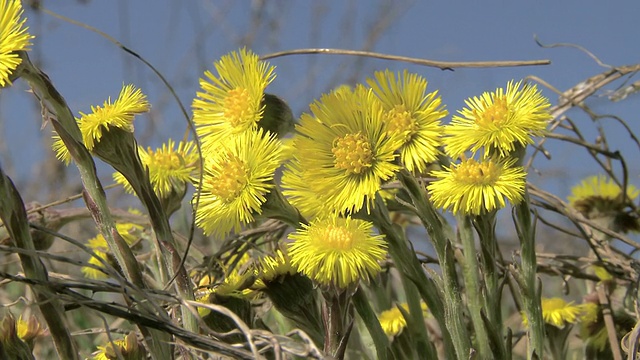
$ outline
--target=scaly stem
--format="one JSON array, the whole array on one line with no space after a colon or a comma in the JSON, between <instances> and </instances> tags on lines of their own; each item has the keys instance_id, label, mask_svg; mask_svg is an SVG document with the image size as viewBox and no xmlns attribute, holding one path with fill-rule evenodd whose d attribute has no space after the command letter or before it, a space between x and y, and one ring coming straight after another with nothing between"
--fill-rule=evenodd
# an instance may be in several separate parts
<instances>
[{"instance_id":1,"label":"scaly stem","mask_svg":"<svg viewBox=\"0 0 640 360\"><path fill-rule=\"evenodd\" d=\"M59 358L66 359L78 359L78 352L72 339L64 316L62 304L57 299L56 294L47 287L42 285L47 283L48 275L46 269L36 253L35 247L29 231L27 216L23 201L13 183L4 173L0 166L0 218L17 247L28 251L28 253L19 252L20 260L26 277L36 280L40 283L31 286L42 314L48 326Z\"/></svg>"},{"instance_id":2,"label":"scaly stem","mask_svg":"<svg viewBox=\"0 0 640 360\"><path fill-rule=\"evenodd\" d=\"M427 199L427 195L424 187L419 185L415 179L407 171L401 171L396 175L409 194L415 207L416 214L420 219L427 230L437 254L442 273L443 281L445 318L446 324L456 351L457 359L467 359L471 349L471 343L464 319L464 305L461 298L461 292L455 267L452 245L445 232L443 221L431 203Z\"/></svg>"},{"instance_id":3,"label":"scaly stem","mask_svg":"<svg viewBox=\"0 0 640 360\"><path fill-rule=\"evenodd\" d=\"M462 264L465 287L471 319L475 333L475 339L478 350L478 355L480 359L490 359L491 351L489 345L489 339L481 313L485 304L481 296L484 286L480 281L478 272L479 266L477 256L474 236L469 217L463 216L458 216L459 232L459 236L463 247L464 255L464 261Z\"/></svg>"},{"instance_id":4,"label":"scaly stem","mask_svg":"<svg viewBox=\"0 0 640 360\"><path fill-rule=\"evenodd\" d=\"M131 250L123 239L118 235L113 218L107 204L105 192L97 176L95 164L87 149L83 146L81 133L74 117L62 95L56 90L46 74L31 63L26 52L19 52L22 59L21 70L21 75L29 84L42 103L43 109L52 108L55 116L51 121L57 133L59 134L74 160L78 168L84 188L84 199L100 231L106 240L111 252L115 257L126 278L140 290L146 287L137 261ZM138 325L141 332L145 337L152 356L157 359L173 359L171 348L170 335Z\"/></svg>"},{"instance_id":5,"label":"scaly stem","mask_svg":"<svg viewBox=\"0 0 640 360\"><path fill-rule=\"evenodd\" d=\"M535 248L535 230L532 222L530 210L528 193L525 193L524 200L516 206L515 211L516 221L521 248L521 265L519 271L515 277L520 287L522 302L529 323L528 338L528 349L527 358L530 359L543 357L545 333L542 313L540 292L537 288L537 264Z\"/></svg>"}]
</instances>

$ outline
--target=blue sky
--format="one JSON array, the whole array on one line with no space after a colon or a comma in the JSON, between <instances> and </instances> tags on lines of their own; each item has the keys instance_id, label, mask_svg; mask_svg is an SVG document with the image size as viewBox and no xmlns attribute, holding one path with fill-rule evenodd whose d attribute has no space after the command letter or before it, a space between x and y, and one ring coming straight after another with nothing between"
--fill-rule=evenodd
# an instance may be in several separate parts
<instances>
[{"instance_id":1,"label":"blue sky","mask_svg":"<svg viewBox=\"0 0 640 360\"><path fill-rule=\"evenodd\" d=\"M442 70L393 62L331 55L306 55L274 59L270 62L277 66L277 78L268 90L288 100L297 116L320 94L341 82L362 81L376 70L406 68L428 78L430 90L439 90L450 113L462 107L465 98L504 86L508 80L536 75L563 91L589 77L606 70L575 48L544 49L535 43L534 34L544 43L573 43L585 47L612 66L640 62L638 45L640 1L490 1L474 2L452 1L266 1L259 26L255 27L256 11L262 1L89 1L85 4L68 1L44 1L45 7L57 13L92 26L114 37L141 55L159 69L177 90L181 100L188 109L198 87L198 78L222 55L245 44L259 54L291 49L313 47L364 49L385 53L438 60L458 61L551 59L552 65L535 67ZM123 83L134 83L148 94L153 107L152 115L135 120L140 144L154 146L170 137L181 139L186 122L167 90L153 74L138 61L95 33L45 14L27 10L28 23L36 37L31 55L50 76L75 113L90 111L90 105L100 104L109 96L116 97ZM40 131L40 116L23 83L17 82L15 87L3 90L0 96L0 142L0 162L13 164L14 177L20 182L37 175L43 152L48 151L41 138L50 136L50 129ZM583 149L551 140L548 145L553 157L551 163L540 156L535 165L542 170L542 176L529 178L563 196L580 177L597 171ZM599 112L615 114L626 120L635 132L640 133L638 95L633 95L622 102L612 104L605 98L590 99L589 105ZM613 150L619 150L630 159L636 159L639 151L617 125L610 121L604 123ZM590 141L597 135L592 121L579 111L570 111L570 115L579 123ZM631 182L640 185L638 162L630 161ZM543 90L554 105L558 98L551 91ZM379 27L382 33L371 43L366 42ZM104 178L109 179L111 174L105 171Z\"/></svg>"}]
</instances>

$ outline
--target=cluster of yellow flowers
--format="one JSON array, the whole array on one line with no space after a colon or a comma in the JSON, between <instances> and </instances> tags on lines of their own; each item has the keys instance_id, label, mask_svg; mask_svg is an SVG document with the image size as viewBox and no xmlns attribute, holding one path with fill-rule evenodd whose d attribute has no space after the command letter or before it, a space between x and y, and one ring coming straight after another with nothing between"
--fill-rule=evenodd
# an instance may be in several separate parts
<instances>
[{"instance_id":1,"label":"cluster of yellow flowers","mask_svg":"<svg viewBox=\"0 0 640 360\"><path fill-rule=\"evenodd\" d=\"M416 174L423 172L444 153L462 162L429 173L435 178L427 187L435 205L453 212L477 215L504 207L507 200L517 203L523 198L526 174L517 164L516 150L532 142L532 136L542 134L549 118L548 103L534 86L510 83L503 89L467 101L468 109L463 109L447 127L440 123L447 113L437 92L427 93L427 81L421 76L406 71L396 74L388 70L375 73L366 83L370 86L342 87L325 95L311 105L311 112L302 115L292 140L292 159L286 163L282 177L282 194L309 222L291 237L290 254L293 263L302 265L299 270L321 284L345 287L360 279L366 279L380 270L378 262L386 257L386 247L380 236L374 235L371 224L350 217L362 209L370 210L377 192L403 168ZM261 127L265 114L265 90L275 77L275 68L245 48L222 57L215 65L218 75L207 71L193 104L194 122L202 148L203 168L199 169L193 142L180 142L176 148L172 140L157 150L138 148L142 163L148 167L152 184L159 198L167 197L173 191L184 197L185 182L193 182L198 190L194 196L199 202L195 222L207 234L223 237L253 222L262 212L266 202L281 190L274 180L277 170L286 162L285 148L280 138L285 134L275 134ZM77 119L84 141L89 151L107 133L115 128L132 133L134 116L150 108L145 96L131 85L127 85L113 104L110 100ZM54 144L58 158L69 162L68 152L59 138ZM116 173L113 177L131 191L127 181L122 174Z\"/></svg>"},{"instance_id":2,"label":"cluster of yellow flowers","mask_svg":"<svg viewBox=\"0 0 640 360\"><path fill-rule=\"evenodd\" d=\"M483 215L524 200L527 176L521 164L525 147L543 134L550 119L549 102L534 85L512 81L505 87L470 98L447 126L441 123L448 114L437 91L427 92L428 81L417 73L380 71L354 87L342 86L314 101L295 125L295 133L286 140L289 120L286 105L275 112L273 102L281 101L265 91L276 78L275 67L245 48L222 57L214 66L216 72L206 71L192 105L197 140L175 142L171 139L157 149L139 146L132 152L138 157L159 200L171 210L186 196L188 183L195 186L192 202L196 208L195 223L207 235L222 238L240 231L262 217L285 219L295 228L274 256L264 256L252 267L247 253L239 260L249 271L229 270L218 283L208 276L201 280L197 300L204 303L223 298L243 299L254 294L254 289L265 289L283 277L308 277L299 285L306 290L311 282L338 294L377 275L388 252L385 237L367 220L384 185L394 180L400 171L427 178L428 199L437 207L456 214ZM150 110L146 95L133 85L124 85L116 100L109 99L76 119L84 147L95 154L112 138L125 134L133 138L133 118ZM611 217L616 230L639 230L637 217L623 215L628 202L640 194L632 185L623 190L620 185L602 176L587 179L575 187L569 203L587 218ZM0 0L0 88L10 84L19 75L20 53L29 49L31 36L27 31L20 1ZM577 306L557 298L541 300L544 321L558 328L577 322L581 314L587 324L594 323L599 311L590 304ZM99 235L87 242L93 254L81 273L92 279L107 278L106 263L115 264L104 236ZM99 349L95 359L131 354L129 358L143 358L145 353L134 334ZM404 303L379 315L382 330L390 337L399 335L406 324ZM116 229L130 247L140 238L143 227L132 224L118 224ZM53 149L57 158L69 165L73 158L61 137L54 133ZM131 174L114 173L112 178L129 192L135 192ZM199 309L201 316L211 318L209 309Z\"/></svg>"}]
</instances>

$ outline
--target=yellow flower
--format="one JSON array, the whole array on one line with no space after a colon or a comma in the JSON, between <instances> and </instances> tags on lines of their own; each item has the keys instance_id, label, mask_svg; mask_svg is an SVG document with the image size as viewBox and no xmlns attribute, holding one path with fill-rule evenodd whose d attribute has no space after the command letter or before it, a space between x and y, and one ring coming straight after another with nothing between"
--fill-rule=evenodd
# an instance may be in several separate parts
<instances>
[{"instance_id":1,"label":"yellow flower","mask_svg":"<svg viewBox=\"0 0 640 360\"><path fill-rule=\"evenodd\" d=\"M328 286L334 286L343 289L360 280L368 281L369 277L377 274L381 268L378 262L384 259L387 253L383 235L374 235L371 223L361 220L340 217L334 215L324 218L317 218L308 225L302 224L302 228L288 237L293 240L288 249L292 265L297 267L300 272L320 284Z\"/></svg>"},{"instance_id":2,"label":"yellow flower","mask_svg":"<svg viewBox=\"0 0 640 360\"><path fill-rule=\"evenodd\" d=\"M125 360L142 360L146 358L146 352L143 345L137 340L135 333L131 332L123 339L107 343L105 346L98 346L98 351L93 353L93 360L114 360L123 358ZM117 352L115 348L119 350Z\"/></svg>"},{"instance_id":3,"label":"yellow flower","mask_svg":"<svg viewBox=\"0 0 640 360\"><path fill-rule=\"evenodd\" d=\"M567 324L571 324L576 323L579 317L584 311L582 305L574 305L574 302L567 303L566 301L560 298L542 298L541 302L542 310L542 315L544 322L559 328L563 328ZM523 323L528 327L528 318L523 314Z\"/></svg>"},{"instance_id":4,"label":"yellow flower","mask_svg":"<svg viewBox=\"0 0 640 360\"><path fill-rule=\"evenodd\" d=\"M272 281L280 276L289 275L297 274L297 267L292 264L290 257L278 248L273 256L269 255L260 258L258 268L258 277L261 282Z\"/></svg>"},{"instance_id":5,"label":"yellow flower","mask_svg":"<svg viewBox=\"0 0 640 360\"><path fill-rule=\"evenodd\" d=\"M36 317L32 316L26 321L21 316L16 322L16 329L18 337L22 340L28 343L32 342L36 337L43 335L45 331L37 320Z\"/></svg>"},{"instance_id":6,"label":"yellow flower","mask_svg":"<svg viewBox=\"0 0 640 360\"><path fill-rule=\"evenodd\" d=\"M466 214L477 215L502 208L506 205L505 198L515 204L520 202L523 198L526 181L526 174L522 167L513 166L516 159L504 161L498 161L491 159L486 159L480 162L473 159L463 160L460 164L454 164L444 170L434 171L430 174L438 179L429 184L427 188L431 194L431 198L435 206L451 210L455 215L459 212Z\"/></svg>"},{"instance_id":7,"label":"yellow flower","mask_svg":"<svg viewBox=\"0 0 640 360\"><path fill-rule=\"evenodd\" d=\"M226 300L230 297L249 300L255 295L255 291L251 288L255 281L256 277L255 271L251 268L247 269L248 262L252 259L248 253L244 253L240 259L236 260L237 255L232 256L229 262L233 263L237 261L234 268L230 269L225 266L225 274L219 280L210 275L206 275L199 280L198 285L199 290L196 293L196 301L205 304L213 303L224 304ZM210 309L203 307L198 307L198 312L201 317L206 316L211 313Z\"/></svg>"},{"instance_id":8,"label":"yellow flower","mask_svg":"<svg viewBox=\"0 0 640 360\"><path fill-rule=\"evenodd\" d=\"M409 312L408 303L402 303L388 310L383 311L378 317L381 326L383 330L388 337L393 337L400 334L406 326L406 320L405 318L398 308L398 306L407 312ZM427 305L423 302L421 302L421 306L424 314L426 317L428 310Z\"/></svg>"},{"instance_id":9,"label":"yellow flower","mask_svg":"<svg viewBox=\"0 0 640 360\"><path fill-rule=\"evenodd\" d=\"M609 345L608 334L606 327L604 323L600 305L592 302L583 303L583 313L580 317L580 337L586 342L587 346L598 351L604 351L607 347Z\"/></svg>"},{"instance_id":10,"label":"yellow flower","mask_svg":"<svg viewBox=\"0 0 640 360\"><path fill-rule=\"evenodd\" d=\"M623 191L620 186L613 180L602 174L594 176L591 176L585 179L579 184L572 188L571 194L568 198L570 205L581 213L586 217L591 219L604 218L609 218L610 222L609 227L615 231L620 231L624 232L633 231L640 231L640 223L636 215L629 212L628 205L636 200L640 194L640 190L631 184L627 185L626 194L626 199L623 199Z\"/></svg>"},{"instance_id":11,"label":"yellow flower","mask_svg":"<svg viewBox=\"0 0 640 360\"><path fill-rule=\"evenodd\" d=\"M27 19L22 19L23 11L20 0L0 0L0 88L5 86L6 84L11 85L10 76L17 67L21 64L22 60L16 52L28 50L28 48L31 44L30 39L34 38L27 32L28 28L24 26Z\"/></svg>"},{"instance_id":12,"label":"yellow flower","mask_svg":"<svg viewBox=\"0 0 640 360\"><path fill-rule=\"evenodd\" d=\"M322 96L321 100L311 105L313 115L303 114L297 127L298 134L293 144L296 150L294 164L284 171L300 171L299 176L285 176L283 180L284 195L295 197L290 200L294 206L301 205L297 201L304 197L306 192L320 196L327 210L341 212L356 212L364 206L369 210L374 196L384 181L390 179L398 168L393 162L395 158L394 152L399 146L399 139L388 137L383 120L381 105L373 96L372 92L361 86L354 91L336 91ZM286 181L297 177L302 180L304 186L301 190L298 183Z\"/></svg>"},{"instance_id":13,"label":"yellow flower","mask_svg":"<svg viewBox=\"0 0 640 360\"><path fill-rule=\"evenodd\" d=\"M92 150L97 143L99 143L104 131L108 132L110 128L118 128L128 132L133 132L133 119L136 114L147 112L150 106L145 96L140 89L136 89L133 85L126 85L122 89L117 99L112 103L110 98L104 102L103 106L91 106L92 112L88 114L80 113L82 117L78 120L78 124L81 131L84 143L88 150Z\"/></svg>"},{"instance_id":14,"label":"yellow flower","mask_svg":"<svg viewBox=\"0 0 640 360\"><path fill-rule=\"evenodd\" d=\"M375 79L367 79L368 83L382 103L384 108L384 118L388 131L402 139L400 150L402 162L408 170L421 172L426 169L427 163L435 161L440 152L438 148L441 144L441 134L440 119L444 118L448 113L441 104L441 99L436 92L426 93L427 87L427 80L416 74L410 74L405 70L402 74L398 73L397 79L393 72L388 70L375 73Z\"/></svg>"},{"instance_id":15,"label":"yellow flower","mask_svg":"<svg viewBox=\"0 0 640 360\"><path fill-rule=\"evenodd\" d=\"M163 144L161 148L153 150L149 147L145 150L142 146L138 150L142 164L148 167L151 184L159 198L165 198L175 189L181 189L191 178L193 172L197 169L198 155L194 148L195 146L192 141L178 143L177 150L173 140L169 139L167 143ZM116 171L113 175L113 179L124 187L127 192L133 193L132 187L123 175Z\"/></svg>"},{"instance_id":16,"label":"yellow flower","mask_svg":"<svg viewBox=\"0 0 640 360\"><path fill-rule=\"evenodd\" d=\"M541 95L536 86L527 84L521 89L522 81L516 83L512 81L507 84L506 92L502 87L491 93L485 92L480 98L476 97L465 100L467 107L460 111L458 115L453 116L451 124L445 127L445 151L455 159L469 150L475 154L480 148L485 148L485 156L494 155L495 150L501 158L516 150L518 145L523 146L533 143L532 136L542 136L551 117L548 110L550 105L547 99Z\"/></svg>"},{"instance_id":17,"label":"yellow flower","mask_svg":"<svg viewBox=\"0 0 640 360\"><path fill-rule=\"evenodd\" d=\"M594 273L599 279L599 280L604 282L611 281L615 278L614 277L611 273L609 273L605 267L596 265L592 265L591 267L594 272Z\"/></svg>"},{"instance_id":18,"label":"yellow flower","mask_svg":"<svg viewBox=\"0 0 640 360\"><path fill-rule=\"evenodd\" d=\"M66 146L59 135L53 130L52 140L53 138L52 149L56 153L56 158L61 161L67 166L71 163L72 157Z\"/></svg>"},{"instance_id":19,"label":"yellow flower","mask_svg":"<svg viewBox=\"0 0 640 360\"><path fill-rule=\"evenodd\" d=\"M95 237L87 241L87 246L93 250L93 254L88 263L96 267L85 266L81 268L81 271L85 277L92 279L104 279L108 278L107 274L99 269L104 269L103 261L110 263L117 268L113 258L109 253L109 247L106 240L102 234L99 234ZM118 232L128 245L132 245L140 239L144 227L140 225L129 223L117 223L116 228Z\"/></svg>"},{"instance_id":20,"label":"yellow flower","mask_svg":"<svg viewBox=\"0 0 640 360\"><path fill-rule=\"evenodd\" d=\"M260 61L257 55L246 49L241 49L237 52L232 52L214 64L218 75L216 76L209 71L204 72L206 79L200 79L201 92L197 92L197 97L193 101L193 119L204 150L217 146L220 142L241 134L246 131L256 129L264 111L263 99L265 88L275 79L274 67L270 66L268 62Z\"/></svg>"},{"instance_id":21,"label":"yellow flower","mask_svg":"<svg viewBox=\"0 0 640 360\"><path fill-rule=\"evenodd\" d=\"M242 224L247 224L254 221L254 214L261 214L261 206L266 200L266 196L274 186L273 179L275 171L280 165L282 158L282 147L280 141L276 139L274 135L260 130L256 131L250 131L236 137L214 153L206 156L201 187L200 202L196 215L196 223L207 235L214 234L219 237L224 237L232 230L239 231Z\"/></svg>"},{"instance_id":22,"label":"yellow flower","mask_svg":"<svg viewBox=\"0 0 640 360\"><path fill-rule=\"evenodd\" d=\"M584 325L588 326L593 324L597 322L600 316L600 308L599 304L592 302L587 302L582 305L583 309L583 313L580 317L580 322Z\"/></svg>"},{"instance_id":23,"label":"yellow flower","mask_svg":"<svg viewBox=\"0 0 640 360\"><path fill-rule=\"evenodd\" d=\"M580 203L587 201L591 198L597 198L602 201L620 202L620 197L622 193L622 189L616 182L601 173L600 175L591 176L585 179L579 184L573 187L571 191L571 195L567 198L573 207L581 208L582 204ZM640 191L634 185L627 185L627 196L628 200L633 201L640 195Z\"/></svg>"},{"instance_id":24,"label":"yellow flower","mask_svg":"<svg viewBox=\"0 0 640 360\"><path fill-rule=\"evenodd\" d=\"M94 265L94 267L86 266L81 267L81 271L86 278L98 280L107 279L108 275L104 272L99 269L104 269L103 261L109 263L108 253L106 251L94 250L92 256L88 262L90 265Z\"/></svg>"}]
</instances>

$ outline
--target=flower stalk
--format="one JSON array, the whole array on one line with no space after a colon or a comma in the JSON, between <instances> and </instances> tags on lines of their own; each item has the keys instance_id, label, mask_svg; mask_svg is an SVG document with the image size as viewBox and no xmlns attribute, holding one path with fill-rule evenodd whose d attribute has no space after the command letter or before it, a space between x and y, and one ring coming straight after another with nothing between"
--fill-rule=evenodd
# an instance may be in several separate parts
<instances>
[{"instance_id":1,"label":"flower stalk","mask_svg":"<svg viewBox=\"0 0 640 360\"><path fill-rule=\"evenodd\" d=\"M456 352L457 359L466 359L471 350L470 338L464 320L464 305L460 296L462 292L458 283L452 246L445 233L443 221L427 198L424 188L406 171L400 171L397 175L400 181L408 192L415 207L416 214L421 220L432 240L442 270L445 319L446 326L450 333Z\"/></svg>"},{"instance_id":2,"label":"flower stalk","mask_svg":"<svg viewBox=\"0 0 640 360\"><path fill-rule=\"evenodd\" d=\"M37 281L41 284L46 283L48 278L47 271L36 252L33 240L30 234L26 211L22 200L12 181L5 174L0 166L0 218L7 228L9 234L19 248L29 251L31 254L20 252L19 256L26 277ZM76 346L72 339L64 316L62 304L58 301L55 293L45 286L39 285L32 285L32 289L35 294L41 312L49 328L58 356L64 359L79 359Z\"/></svg>"},{"instance_id":3,"label":"flower stalk","mask_svg":"<svg viewBox=\"0 0 640 360\"><path fill-rule=\"evenodd\" d=\"M466 216L458 216L459 230L459 237L461 241L463 249L464 261L462 261L462 271L465 284L465 290L468 301L468 306L476 339L478 355L479 359L489 359L491 352L489 345L489 338L482 317L482 310L486 308L486 301L483 301L483 294L486 290L486 282L481 284L478 273L479 265L473 232L470 218Z\"/></svg>"},{"instance_id":4,"label":"flower stalk","mask_svg":"<svg viewBox=\"0 0 640 360\"><path fill-rule=\"evenodd\" d=\"M26 52L19 52L22 58L21 75L29 84L40 101L44 109L52 108L55 118L50 119L53 126L62 139L78 167L84 187L84 199L98 227L109 245L110 250L114 255L126 278L133 284L142 290L146 287L136 259L127 244L118 234L106 200L105 192L97 176L95 165L88 151L82 144L82 135L74 117L61 94L57 91L46 74L31 63ZM171 347L168 335L159 331L149 329L139 325L141 332L149 339L148 344L151 354L157 359L170 359Z\"/></svg>"},{"instance_id":5,"label":"flower stalk","mask_svg":"<svg viewBox=\"0 0 640 360\"><path fill-rule=\"evenodd\" d=\"M529 202L528 193L525 194L524 200L515 207L515 221L517 226L518 234L521 246L521 263L516 275L516 280L520 288L521 295L524 310L529 322L527 359L533 359L543 356L545 335L544 328L544 323L542 315L541 298L540 290L537 285L537 273L536 275L537 264L535 248L535 229L532 222Z\"/></svg>"}]
</instances>

